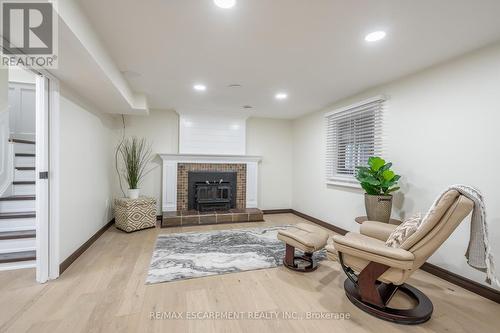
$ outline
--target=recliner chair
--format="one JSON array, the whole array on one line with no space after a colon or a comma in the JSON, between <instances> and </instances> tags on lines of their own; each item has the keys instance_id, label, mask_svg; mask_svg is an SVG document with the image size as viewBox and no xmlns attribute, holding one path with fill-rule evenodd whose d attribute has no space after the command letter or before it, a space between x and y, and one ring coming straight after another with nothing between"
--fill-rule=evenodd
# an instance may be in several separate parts
<instances>
[{"instance_id":1,"label":"recliner chair","mask_svg":"<svg viewBox=\"0 0 500 333\"><path fill-rule=\"evenodd\" d=\"M451 234L461 222L473 209L473 202L455 190L450 190L442 196L440 200L430 212L417 231L406 239L398 249L386 246L385 242L391 233L397 226L379 222L367 221L362 224L359 233L350 232L343 236L337 235L333 237L334 244L326 247L329 258L339 261L348 278L344 283L344 289L349 300L360 309L379 318L402 324L418 324L429 320L433 311L433 305L429 298L417 289L405 283L408 279L441 245ZM411 309L399 309L388 307L388 303L398 290L404 293L416 301L417 305Z\"/></svg>"}]
</instances>

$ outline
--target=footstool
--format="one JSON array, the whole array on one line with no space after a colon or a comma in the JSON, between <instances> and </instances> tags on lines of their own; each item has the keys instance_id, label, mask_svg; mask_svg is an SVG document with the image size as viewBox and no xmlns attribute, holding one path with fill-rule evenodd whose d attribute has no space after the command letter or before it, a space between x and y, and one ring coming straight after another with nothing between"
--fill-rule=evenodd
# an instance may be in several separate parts
<instances>
[{"instance_id":1,"label":"footstool","mask_svg":"<svg viewBox=\"0 0 500 333\"><path fill-rule=\"evenodd\" d=\"M117 228L128 233L131 232L148 228L152 228L156 226L156 200L153 198L145 197L141 197L137 199L120 198L115 200L115 224Z\"/></svg>"},{"instance_id":2,"label":"footstool","mask_svg":"<svg viewBox=\"0 0 500 333\"><path fill-rule=\"evenodd\" d=\"M285 230L278 230L278 239L284 241L286 245L285 257L283 261L285 267L296 271L305 272L310 272L315 270L317 266L312 257L313 253L324 248L327 243L329 234L322 229L305 223L300 223ZM295 247L301 250L305 253L301 256L295 256ZM303 267L295 261L304 261L309 264Z\"/></svg>"}]
</instances>

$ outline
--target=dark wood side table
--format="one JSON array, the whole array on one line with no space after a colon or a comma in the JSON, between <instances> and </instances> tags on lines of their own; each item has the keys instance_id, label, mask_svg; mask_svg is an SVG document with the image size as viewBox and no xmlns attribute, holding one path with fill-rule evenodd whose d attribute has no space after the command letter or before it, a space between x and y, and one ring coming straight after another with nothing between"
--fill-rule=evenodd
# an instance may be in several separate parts
<instances>
[{"instance_id":1,"label":"dark wood side table","mask_svg":"<svg viewBox=\"0 0 500 333\"><path fill-rule=\"evenodd\" d=\"M360 217L356 217L355 220L358 224L362 224L363 222L368 221L368 217L366 216L358 216ZM400 220L391 218L389 222L389 224L399 225L403 222Z\"/></svg>"}]
</instances>

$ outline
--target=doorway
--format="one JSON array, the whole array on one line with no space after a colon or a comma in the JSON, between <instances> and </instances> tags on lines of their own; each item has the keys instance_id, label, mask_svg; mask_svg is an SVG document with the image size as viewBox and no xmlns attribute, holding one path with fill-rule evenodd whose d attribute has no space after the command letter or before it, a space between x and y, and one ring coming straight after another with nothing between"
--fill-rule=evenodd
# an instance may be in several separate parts
<instances>
[{"instance_id":1,"label":"doorway","mask_svg":"<svg viewBox=\"0 0 500 333\"><path fill-rule=\"evenodd\" d=\"M41 73L17 67L0 70L0 215L0 270L25 269L36 269L36 281L44 283L53 275L50 258L51 238L57 241L57 236L51 235L50 224L50 197L49 174L50 158L49 151L51 100L51 79Z\"/></svg>"}]
</instances>

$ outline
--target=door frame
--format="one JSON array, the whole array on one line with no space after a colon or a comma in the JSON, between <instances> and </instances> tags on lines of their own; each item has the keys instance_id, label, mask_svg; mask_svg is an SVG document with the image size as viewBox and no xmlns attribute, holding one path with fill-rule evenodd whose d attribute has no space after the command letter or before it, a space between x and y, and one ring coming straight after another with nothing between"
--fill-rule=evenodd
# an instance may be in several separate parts
<instances>
[{"instance_id":1,"label":"door frame","mask_svg":"<svg viewBox=\"0 0 500 333\"><path fill-rule=\"evenodd\" d=\"M48 144L49 128L48 124L49 120L49 81L44 75L36 75L36 129L35 133L36 151L35 169L36 193L36 280L41 283L47 282L49 273L49 244L50 240L49 235L49 194L48 173L46 178L42 175L49 170L49 157Z\"/></svg>"},{"instance_id":2,"label":"door frame","mask_svg":"<svg viewBox=\"0 0 500 333\"><path fill-rule=\"evenodd\" d=\"M59 277L59 199L59 135L60 131L59 104L59 80L47 71L30 69L36 76L37 97L36 102L36 191L36 278L37 282L42 283ZM48 178L41 179L41 172L48 171Z\"/></svg>"},{"instance_id":3,"label":"door frame","mask_svg":"<svg viewBox=\"0 0 500 333\"><path fill-rule=\"evenodd\" d=\"M51 75L47 75L50 83L49 92L50 102L49 111L49 196L50 200L49 213L49 224L50 230L49 235L50 239L49 244L49 279L55 279L59 277L60 273L60 253L59 249L60 235L60 195L59 197L60 189L60 89L59 80Z\"/></svg>"}]
</instances>

